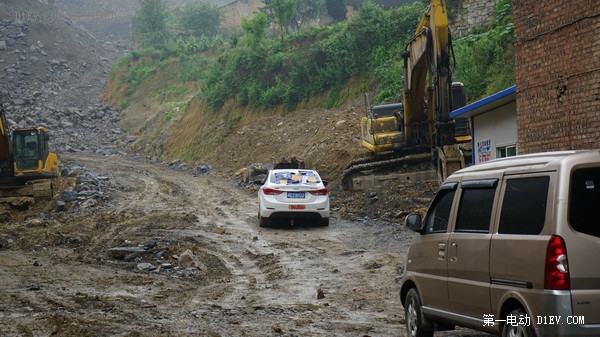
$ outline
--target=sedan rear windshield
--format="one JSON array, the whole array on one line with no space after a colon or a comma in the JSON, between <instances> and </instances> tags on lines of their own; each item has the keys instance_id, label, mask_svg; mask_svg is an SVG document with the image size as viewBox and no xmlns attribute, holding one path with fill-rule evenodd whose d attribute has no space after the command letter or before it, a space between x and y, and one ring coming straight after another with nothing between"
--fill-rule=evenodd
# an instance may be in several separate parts
<instances>
[{"instance_id":1,"label":"sedan rear windshield","mask_svg":"<svg viewBox=\"0 0 600 337\"><path fill-rule=\"evenodd\" d=\"M271 183L286 185L302 184L305 185L312 185L320 183L320 179L318 175L315 171L305 170L291 170L287 171L279 171L272 174L270 179Z\"/></svg>"},{"instance_id":2,"label":"sedan rear windshield","mask_svg":"<svg viewBox=\"0 0 600 337\"><path fill-rule=\"evenodd\" d=\"M598 208L600 204L600 167L594 167L575 170L572 177L570 193L569 214L569 220L572 228L576 231L593 236L600 237L600 227L598 224Z\"/></svg>"}]
</instances>

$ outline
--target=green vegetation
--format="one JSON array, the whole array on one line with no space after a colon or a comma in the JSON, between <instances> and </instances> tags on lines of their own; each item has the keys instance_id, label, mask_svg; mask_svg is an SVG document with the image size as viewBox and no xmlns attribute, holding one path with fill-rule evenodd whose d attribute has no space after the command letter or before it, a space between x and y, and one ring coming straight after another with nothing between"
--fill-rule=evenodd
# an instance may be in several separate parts
<instances>
[{"instance_id":1,"label":"green vegetation","mask_svg":"<svg viewBox=\"0 0 600 337\"><path fill-rule=\"evenodd\" d=\"M267 15L263 13L258 13L250 19L242 18L241 26L245 34L245 40L246 44L253 48L258 48L266 36L266 29L268 28L269 22Z\"/></svg>"},{"instance_id":2,"label":"green vegetation","mask_svg":"<svg viewBox=\"0 0 600 337\"><path fill-rule=\"evenodd\" d=\"M464 82L467 92L468 101L473 101L507 88L515 84L514 71L514 41L512 8L513 0L498 0L493 18L485 28L454 41L454 47L456 54L456 61L457 65L454 74L454 80Z\"/></svg>"},{"instance_id":3,"label":"green vegetation","mask_svg":"<svg viewBox=\"0 0 600 337\"><path fill-rule=\"evenodd\" d=\"M214 39L220 39L221 30L220 26L221 18L219 7L208 2L198 0L189 2L184 9L167 10L164 0L139 0L140 9L133 15L132 22L137 41L143 48L170 49L181 45L180 41L189 43L189 48L197 48L191 52L197 52L210 47L210 41Z\"/></svg>"},{"instance_id":4,"label":"green vegetation","mask_svg":"<svg viewBox=\"0 0 600 337\"><path fill-rule=\"evenodd\" d=\"M341 86L351 77L371 77L375 68L397 57L395 51L400 49L411 35L424 9L423 5L418 2L410 6L405 6L386 12L379 6L366 2L352 19L327 27L315 27L303 30L287 36L283 41L271 40L258 40L257 30L248 30L248 23L260 19L260 14L243 23L247 44L226 50L213 69L204 92L204 97L211 108L218 109L229 99L235 99L238 104L259 107L269 107L282 104L288 109L292 109L301 101ZM335 96L335 91L328 102L326 106L331 106Z\"/></svg>"},{"instance_id":5,"label":"green vegetation","mask_svg":"<svg viewBox=\"0 0 600 337\"><path fill-rule=\"evenodd\" d=\"M146 58L139 59L128 67L122 74L120 78L120 84L127 84L126 96L131 96L136 90L144 81L151 80L155 71L166 63L165 61L158 62L152 58L148 57L144 57ZM135 60L134 56L131 60Z\"/></svg>"},{"instance_id":6,"label":"green vegetation","mask_svg":"<svg viewBox=\"0 0 600 337\"><path fill-rule=\"evenodd\" d=\"M374 103L397 101L401 100L403 71L400 53L413 33L426 6L424 2L417 2L387 11L373 3L365 2L357 13L347 20L323 27L309 27L294 23L289 18L310 17L330 5L330 1L316 0L266 0L268 14L258 13L251 18L242 20L243 35L233 35L224 40L215 28L216 22L190 24L216 10L209 5L194 3L182 10L167 11L162 0L140 0L140 9L134 18L134 25L141 45L146 47L120 59L111 70L111 76L118 76L119 85L126 85L126 94L133 94L142 82L152 80L156 70L176 62L179 70L170 80L199 83L201 90L196 98L206 102L208 107L218 111L228 101L240 106L263 108L281 106L291 110L301 102L318 95L325 97L324 107L330 108L340 104L341 90L351 78L362 78L373 84ZM468 100L472 101L514 84L514 68L512 0L499 0L492 20L489 25L471 34L454 40L455 59L454 80L463 82L467 88ZM270 35L268 31L270 20L275 20L279 29L277 36ZM459 1L448 1L449 13L457 9ZM310 4L316 6L310 12Z\"/></svg>"},{"instance_id":7,"label":"green vegetation","mask_svg":"<svg viewBox=\"0 0 600 337\"><path fill-rule=\"evenodd\" d=\"M291 19L297 7L297 0L265 0L265 2L272 10L275 21L279 27L281 39L283 43L285 31L287 25L287 21Z\"/></svg>"},{"instance_id":8,"label":"green vegetation","mask_svg":"<svg viewBox=\"0 0 600 337\"><path fill-rule=\"evenodd\" d=\"M169 122L174 116L175 115L183 115L185 112L185 104L181 103L173 103L172 105L173 107L169 109L169 110L165 112L165 116L164 118L165 122Z\"/></svg>"},{"instance_id":9,"label":"green vegetation","mask_svg":"<svg viewBox=\"0 0 600 337\"><path fill-rule=\"evenodd\" d=\"M132 19L134 31L139 37L139 41L142 46L147 47L161 46L168 40L169 36L166 23L168 14L165 4L163 0L138 0L140 5L138 12L136 12Z\"/></svg>"},{"instance_id":10,"label":"green vegetation","mask_svg":"<svg viewBox=\"0 0 600 337\"><path fill-rule=\"evenodd\" d=\"M185 10L177 12L175 16L179 18L180 26L184 31L188 31L196 37L204 37L213 38L221 33L220 22L221 24L221 13L218 6L208 2L202 1L196 1L188 4Z\"/></svg>"}]
</instances>

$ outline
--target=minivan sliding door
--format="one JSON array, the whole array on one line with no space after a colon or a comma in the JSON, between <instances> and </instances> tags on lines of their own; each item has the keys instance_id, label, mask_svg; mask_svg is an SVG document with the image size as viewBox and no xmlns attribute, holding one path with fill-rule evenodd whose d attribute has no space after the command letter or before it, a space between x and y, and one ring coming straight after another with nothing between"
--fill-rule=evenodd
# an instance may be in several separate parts
<instances>
[{"instance_id":1,"label":"minivan sliding door","mask_svg":"<svg viewBox=\"0 0 600 337\"><path fill-rule=\"evenodd\" d=\"M489 248L491 236L490 229L498 179L484 179L480 180L470 180L461 182L461 193L455 227L449 237L448 276L448 291L452 311L458 313L483 320L483 315L491 313L490 293L489 264L490 252Z\"/></svg>"}]
</instances>

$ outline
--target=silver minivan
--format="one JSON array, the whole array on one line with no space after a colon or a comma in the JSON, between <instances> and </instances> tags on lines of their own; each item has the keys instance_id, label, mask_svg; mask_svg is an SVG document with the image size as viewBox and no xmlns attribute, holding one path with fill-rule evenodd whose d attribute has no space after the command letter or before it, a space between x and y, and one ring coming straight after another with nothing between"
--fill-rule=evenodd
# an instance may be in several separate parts
<instances>
[{"instance_id":1,"label":"silver minivan","mask_svg":"<svg viewBox=\"0 0 600 337\"><path fill-rule=\"evenodd\" d=\"M539 153L500 159L459 170L445 180L425 215L411 214L406 218L406 225L417 232L410 246L401 282L400 297L405 310L408 336L432 336L435 330L447 330L462 326L504 336L600 336L600 150Z\"/></svg>"}]
</instances>

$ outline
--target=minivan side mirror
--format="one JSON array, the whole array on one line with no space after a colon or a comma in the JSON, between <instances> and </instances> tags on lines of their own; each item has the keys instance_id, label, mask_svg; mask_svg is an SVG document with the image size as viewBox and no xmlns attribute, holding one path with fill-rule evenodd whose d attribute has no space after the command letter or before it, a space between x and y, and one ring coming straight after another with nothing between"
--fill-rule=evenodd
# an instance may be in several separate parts
<instances>
[{"instance_id":1,"label":"minivan side mirror","mask_svg":"<svg viewBox=\"0 0 600 337\"><path fill-rule=\"evenodd\" d=\"M424 230L424 225L422 222L422 218L420 214L410 214L406 217L405 222L405 226L417 232L422 233Z\"/></svg>"}]
</instances>

